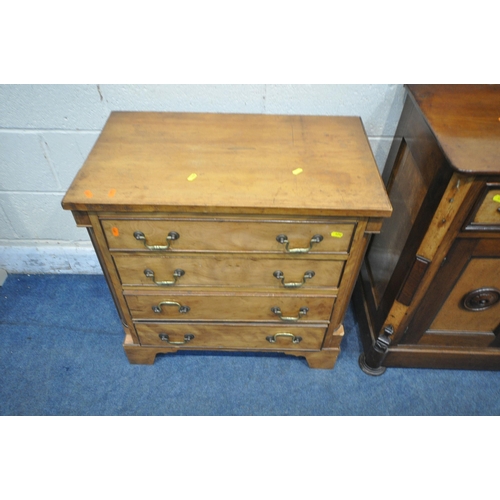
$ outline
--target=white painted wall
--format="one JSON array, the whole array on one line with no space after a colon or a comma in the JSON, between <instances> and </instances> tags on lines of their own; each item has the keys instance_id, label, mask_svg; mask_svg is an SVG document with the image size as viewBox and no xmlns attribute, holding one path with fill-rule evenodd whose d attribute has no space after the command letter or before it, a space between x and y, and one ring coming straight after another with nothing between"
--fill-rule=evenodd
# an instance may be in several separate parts
<instances>
[{"instance_id":1,"label":"white painted wall","mask_svg":"<svg viewBox=\"0 0 500 500\"><path fill-rule=\"evenodd\" d=\"M76 227L71 213L62 210L60 203L66 190L94 144L110 112L117 110L140 111L226 112L277 114L346 115L361 116L367 132L379 169L383 168L402 108L405 91L403 85L171 85L0 85L0 267L11 273L101 273L85 229Z\"/></svg>"}]
</instances>

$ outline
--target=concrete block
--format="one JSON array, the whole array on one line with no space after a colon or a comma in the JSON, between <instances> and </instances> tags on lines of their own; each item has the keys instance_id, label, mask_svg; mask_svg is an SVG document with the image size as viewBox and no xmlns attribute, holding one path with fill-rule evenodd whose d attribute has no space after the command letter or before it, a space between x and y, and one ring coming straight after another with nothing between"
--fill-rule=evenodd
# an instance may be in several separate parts
<instances>
[{"instance_id":1,"label":"concrete block","mask_svg":"<svg viewBox=\"0 0 500 500\"><path fill-rule=\"evenodd\" d=\"M61 185L62 190L65 192L68 188L90 152L99 135L99 132L43 132L42 135L44 141L55 172Z\"/></svg>"},{"instance_id":2,"label":"concrete block","mask_svg":"<svg viewBox=\"0 0 500 500\"><path fill-rule=\"evenodd\" d=\"M167 84L163 85L0 85L0 128L84 130L101 130L110 112L116 110L147 111L224 112L294 114L336 114L362 116L370 136L392 136L400 113L405 92L403 85L351 85L347 84L317 85L255 85L198 85Z\"/></svg>"},{"instance_id":3,"label":"concrete block","mask_svg":"<svg viewBox=\"0 0 500 500\"><path fill-rule=\"evenodd\" d=\"M368 136L393 136L402 110L405 91L403 85L268 85L266 89L266 113L273 114L305 114L320 115L361 116Z\"/></svg>"},{"instance_id":4,"label":"concrete block","mask_svg":"<svg viewBox=\"0 0 500 500\"><path fill-rule=\"evenodd\" d=\"M2 207L1 198L0 200L0 240L14 240L18 238L18 236L15 231L10 222L10 221Z\"/></svg>"},{"instance_id":5,"label":"concrete block","mask_svg":"<svg viewBox=\"0 0 500 500\"><path fill-rule=\"evenodd\" d=\"M108 110L101 100L96 85L0 85L0 128L38 129L95 130L101 130L109 114Z\"/></svg>"},{"instance_id":6,"label":"concrete block","mask_svg":"<svg viewBox=\"0 0 500 500\"><path fill-rule=\"evenodd\" d=\"M29 191L56 191L61 189L50 163L50 159L44 149L43 139L39 134L8 131L0 131L0 190Z\"/></svg>"},{"instance_id":7,"label":"concrete block","mask_svg":"<svg viewBox=\"0 0 500 500\"><path fill-rule=\"evenodd\" d=\"M265 90L265 85L223 84L192 84L188 85L176 84L166 85L101 85L100 90L103 96L103 100L110 110L151 111L202 112L235 113L263 113L263 97Z\"/></svg>"},{"instance_id":8,"label":"concrete block","mask_svg":"<svg viewBox=\"0 0 500 500\"><path fill-rule=\"evenodd\" d=\"M30 273L37 274L41 273L60 274L103 274L94 250L90 243L56 244L48 242L39 242L35 244L11 245L0 245L0 260L4 269L9 273Z\"/></svg>"},{"instance_id":9,"label":"concrete block","mask_svg":"<svg viewBox=\"0 0 500 500\"><path fill-rule=\"evenodd\" d=\"M380 138L369 138L369 142L372 149L373 154L379 170L382 174L392 143L392 138L378 137Z\"/></svg>"},{"instance_id":10,"label":"concrete block","mask_svg":"<svg viewBox=\"0 0 500 500\"><path fill-rule=\"evenodd\" d=\"M70 241L89 241L88 233L85 228L77 228L73 218L71 212L62 209L61 202L64 194L4 193L0 193L0 203L12 227L20 240L47 240Z\"/></svg>"},{"instance_id":11,"label":"concrete block","mask_svg":"<svg viewBox=\"0 0 500 500\"><path fill-rule=\"evenodd\" d=\"M259 113L263 112L264 85L190 85L171 84L167 85L0 85L0 128L58 129L69 130L101 130L111 111L174 111L197 112L226 112Z\"/></svg>"}]
</instances>

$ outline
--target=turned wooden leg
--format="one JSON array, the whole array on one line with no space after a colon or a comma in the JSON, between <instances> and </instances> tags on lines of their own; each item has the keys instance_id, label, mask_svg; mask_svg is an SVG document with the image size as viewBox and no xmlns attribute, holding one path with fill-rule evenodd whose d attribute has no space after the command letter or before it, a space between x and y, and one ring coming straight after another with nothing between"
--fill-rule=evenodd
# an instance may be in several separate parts
<instances>
[{"instance_id":1,"label":"turned wooden leg","mask_svg":"<svg viewBox=\"0 0 500 500\"><path fill-rule=\"evenodd\" d=\"M315 369L333 369L340 351L339 347L332 349L324 349L319 352L314 352L305 354L306 360L310 368Z\"/></svg>"},{"instance_id":2,"label":"turned wooden leg","mask_svg":"<svg viewBox=\"0 0 500 500\"><path fill-rule=\"evenodd\" d=\"M366 352L362 352L358 361L360 367L364 373L374 376L381 376L387 369L382 365L388 352L391 340L390 337L393 333L393 329L390 324L384 331Z\"/></svg>"}]
</instances>

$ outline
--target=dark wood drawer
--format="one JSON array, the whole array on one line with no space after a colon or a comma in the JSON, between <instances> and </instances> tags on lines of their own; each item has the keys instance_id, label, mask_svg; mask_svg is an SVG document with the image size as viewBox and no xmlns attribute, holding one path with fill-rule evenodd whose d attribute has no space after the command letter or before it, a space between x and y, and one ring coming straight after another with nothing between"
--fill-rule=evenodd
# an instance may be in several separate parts
<instances>
[{"instance_id":1,"label":"dark wood drawer","mask_svg":"<svg viewBox=\"0 0 500 500\"><path fill-rule=\"evenodd\" d=\"M497 225L500 229L500 189L490 189L486 194L474 218L473 222L477 224L486 225Z\"/></svg>"}]
</instances>

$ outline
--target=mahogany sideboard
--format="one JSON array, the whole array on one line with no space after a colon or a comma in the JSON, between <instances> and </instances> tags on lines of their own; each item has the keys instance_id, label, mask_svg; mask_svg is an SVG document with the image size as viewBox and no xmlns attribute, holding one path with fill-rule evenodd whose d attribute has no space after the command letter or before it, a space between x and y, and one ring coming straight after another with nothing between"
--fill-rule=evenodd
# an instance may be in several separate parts
<instances>
[{"instance_id":1,"label":"mahogany sideboard","mask_svg":"<svg viewBox=\"0 0 500 500\"><path fill-rule=\"evenodd\" d=\"M355 302L364 346L359 362L365 372L374 375L382 374L386 367L417 367L500 370L500 85L408 85L406 101L383 174L383 178L394 210L393 217L384 221L380 234L374 236L367 251L355 292Z\"/></svg>"},{"instance_id":2,"label":"mahogany sideboard","mask_svg":"<svg viewBox=\"0 0 500 500\"><path fill-rule=\"evenodd\" d=\"M142 112L113 112L96 143L62 201L63 208L72 211L77 224L88 229L125 330L124 350L131 363L152 364L157 354L173 353L179 350L213 350L279 352L305 357L311 368L334 368L344 331L343 322L369 238L380 229L383 219L393 211L359 117L291 116Z\"/></svg>"}]
</instances>

